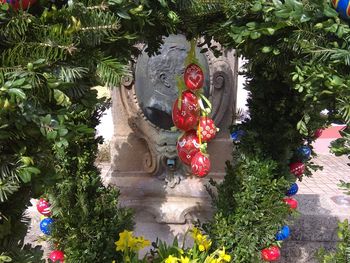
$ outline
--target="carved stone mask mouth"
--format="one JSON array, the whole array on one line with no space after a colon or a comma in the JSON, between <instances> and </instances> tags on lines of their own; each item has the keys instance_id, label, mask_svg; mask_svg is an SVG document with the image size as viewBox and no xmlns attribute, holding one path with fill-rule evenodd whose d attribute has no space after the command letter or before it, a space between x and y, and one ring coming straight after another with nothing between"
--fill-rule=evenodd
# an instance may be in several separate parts
<instances>
[{"instance_id":1,"label":"carved stone mask mouth","mask_svg":"<svg viewBox=\"0 0 350 263\"><path fill-rule=\"evenodd\" d=\"M146 107L145 110L145 114L148 119L153 123L157 123L157 126L161 128L166 130L170 130L171 127L174 126L171 114L168 113L161 109L159 109L158 105L152 105L154 106Z\"/></svg>"}]
</instances>

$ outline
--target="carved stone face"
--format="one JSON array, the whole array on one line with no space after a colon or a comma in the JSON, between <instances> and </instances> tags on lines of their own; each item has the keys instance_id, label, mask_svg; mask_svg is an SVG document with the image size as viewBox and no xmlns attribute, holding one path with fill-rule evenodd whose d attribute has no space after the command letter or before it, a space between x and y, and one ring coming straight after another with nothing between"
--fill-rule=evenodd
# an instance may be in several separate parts
<instances>
[{"instance_id":1,"label":"carved stone face","mask_svg":"<svg viewBox=\"0 0 350 263\"><path fill-rule=\"evenodd\" d=\"M148 120L160 128L168 130L173 126L171 114L172 106L178 95L178 90L176 84L176 76L183 77L184 69L184 62L189 49L189 45L184 36L178 36L170 35L165 41L160 50L160 54L150 57L144 51L137 61L135 76L135 90L140 107ZM205 56L198 51L197 54L200 63L205 73L205 92L207 96L209 92L209 73L208 64Z\"/></svg>"}]
</instances>

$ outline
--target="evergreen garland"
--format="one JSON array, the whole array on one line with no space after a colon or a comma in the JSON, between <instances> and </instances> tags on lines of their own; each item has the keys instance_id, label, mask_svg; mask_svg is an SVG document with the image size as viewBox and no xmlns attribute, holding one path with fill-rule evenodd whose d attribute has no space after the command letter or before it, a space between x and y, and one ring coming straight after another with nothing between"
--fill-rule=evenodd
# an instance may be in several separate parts
<instances>
[{"instance_id":1,"label":"evergreen garland","mask_svg":"<svg viewBox=\"0 0 350 263\"><path fill-rule=\"evenodd\" d=\"M288 172L288 164L294 160L296 148L305 142L313 142L315 129L340 121L350 124L349 23L339 18L329 1L323 0L186 1L162 0L129 1L123 0L88 0L69 3L41 1L26 11L14 11L6 4L2 4L0 10L0 107L0 259L10 256L16 262L22 262L28 247L20 248L26 226L21 223L21 215L28 203L30 197L36 197L57 183L57 187L51 188L50 194L57 223L51 238L67 251L67 262L90 262L93 257L98 260L109 260L115 254L110 245L111 233L130 227L130 215L124 209L104 205L104 200L118 199L115 190L103 187L93 164L97 142L94 138L93 129L97 123L96 93L89 87L98 84L117 85L124 74L128 74L126 66L131 56L139 53L132 45L142 41L147 41L149 54L156 53L164 35L177 32L185 33L189 37L204 35L204 44L215 50L210 44L213 38L227 48L234 48L248 60L244 73L248 78L247 88L251 94L249 102L250 118L239 127L247 132L241 141L235 163L228 170L224 183L218 186L219 192L215 204L218 210L213 220L205 227L217 245L226 244L236 263L259 260L258 251L273 242L275 234L288 212L280 200L289 183L296 179ZM349 155L349 130L345 130L344 137L334 144L333 152ZM318 114L324 108L331 112L326 120ZM244 236L253 233L255 241L248 244ZM40 251L32 250L36 254L31 262L39 262ZM316 167L308 161L307 176ZM85 242L76 241L76 235L84 236ZM100 223L107 217L111 222ZM80 219L84 224L79 230ZM273 207L278 213L272 214Z\"/></svg>"}]
</instances>

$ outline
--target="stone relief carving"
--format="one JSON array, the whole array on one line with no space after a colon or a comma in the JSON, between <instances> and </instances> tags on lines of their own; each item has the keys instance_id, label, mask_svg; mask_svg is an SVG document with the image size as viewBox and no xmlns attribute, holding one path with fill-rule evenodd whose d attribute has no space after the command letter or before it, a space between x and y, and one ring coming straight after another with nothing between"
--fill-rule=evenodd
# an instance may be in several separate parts
<instances>
[{"instance_id":1,"label":"stone relief carving","mask_svg":"<svg viewBox=\"0 0 350 263\"><path fill-rule=\"evenodd\" d=\"M178 95L175 76L184 74L184 61L189 49L189 44L183 35L173 35L166 38L159 55L149 57L144 51L132 67L134 76L123 79L121 88L117 95L123 111L118 113L121 117L127 119L127 123L136 137L143 140L146 149L135 154L142 154L143 172L154 175L166 182L169 188L177 185L188 172L187 167L181 164L177 157L176 148L176 141L181 132L173 132L169 130L173 125L171 117L171 111L172 105ZM234 59L233 52L227 53L217 59L210 53L201 54L198 49L197 55L205 73L205 93L213 105L212 117L219 128L222 124L225 130L228 125L227 120L231 120L231 115L235 105L234 96L235 92L235 80L233 76ZM125 153L125 158L133 157ZM114 126L118 128L118 123Z\"/></svg>"}]
</instances>

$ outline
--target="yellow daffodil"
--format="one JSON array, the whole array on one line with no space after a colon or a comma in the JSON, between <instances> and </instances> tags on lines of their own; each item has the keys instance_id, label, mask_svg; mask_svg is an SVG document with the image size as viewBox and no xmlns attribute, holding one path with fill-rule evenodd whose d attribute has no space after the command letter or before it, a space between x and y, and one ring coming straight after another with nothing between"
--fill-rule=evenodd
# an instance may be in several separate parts
<instances>
[{"instance_id":1,"label":"yellow daffodil","mask_svg":"<svg viewBox=\"0 0 350 263\"><path fill-rule=\"evenodd\" d=\"M224 250L219 250L219 260L221 261L230 262L231 260L231 256L225 253L225 248L222 249Z\"/></svg>"},{"instance_id":2,"label":"yellow daffodil","mask_svg":"<svg viewBox=\"0 0 350 263\"><path fill-rule=\"evenodd\" d=\"M202 233L200 231L198 228L195 227L191 229L191 233L193 238L196 239L197 235Z\"/></svg>"},{"instance_id":3,"label":"yellow daffodil","mask_svg":"<svg viewBox=\"0 0 350 263\"><path fill-rule=\"evenodd\" d=\"M125 230L123 232L119 234L119 240L115 242L116 247L116 251L124 251L129 247L133 246L134 242L134 239L132 235L133 232Z\"/></svg>"},{"instance_id":4,"label":"yellow daffodil","mask_svg":"<svg viewBox=\"0 0 350 263\"><path fill-rule=\"evenodd\" d=\"M178 258L176 257L171 256L173 255L169 255L167 259L166 258L165 263L177 263L178 262Z\"/></svg>"},{"instance_id":5,"label":"yellow daffodil","mask_svg":"<svg viewBox=\"0 0 350 263\"><path fill-rule=\"evenodd\" d=\"M145 240L144 237L133 237L133 232L125 230L123 232L119 234L119 240L115 242L117 252L118 251L124 251L128 249L129 247L132 251L136 252L139 250L144 248L150 245L150 241L149 240Z\"/></svg>"},{"instance_id":6,"label":"yellow daffodil","mask_svg":"<svg viewBox=\"0 0 350 263\"><path fill-rule=\"evenodd\" d=\"M185 257L185 258L181 256L180 261L180 263L190 263L190 259L187 257Z\"/></svg>"},{"instance_id":7,"label":"yellow daffodil","mask_svg":"<svg viewBox=\"0 0 350 263\"><path fill-rule=\"evenodd\" d=\"M144 248L148 246L150 246L150 244L151 244L149 240L144 239L144 237L140 236L142 237L137 237L133 240L135 240L135 244L134 247L131 247L132 250L137 251Z\"/></svg>"},{"instance_id":8,"label":"yellow daffodil","mask_svg":"<svg viewBox=\"0 0 350 263\"><path fill-rule=\"evenodd\" d=\"M207 239L207 236L201 236L198 240L197 242L199 250L202 252L204 251L208 251L211 246L212 242L212 241Z\"/></svg>"},{"instance_id":9,"label":"yellow daffodil","mask_svg":"<svg viewBox=\"0 0 350 263\"><path fill-rule=\"evenodd\" d=\"M201 252L206 251L208 251L212 243L212 241L207 239L209 237L207 236L202 234L198 228L194 228L190 231L192 232L192 237L193 237L195 242L198 246L198 247Z\"/></svg>"}]
</instances>

